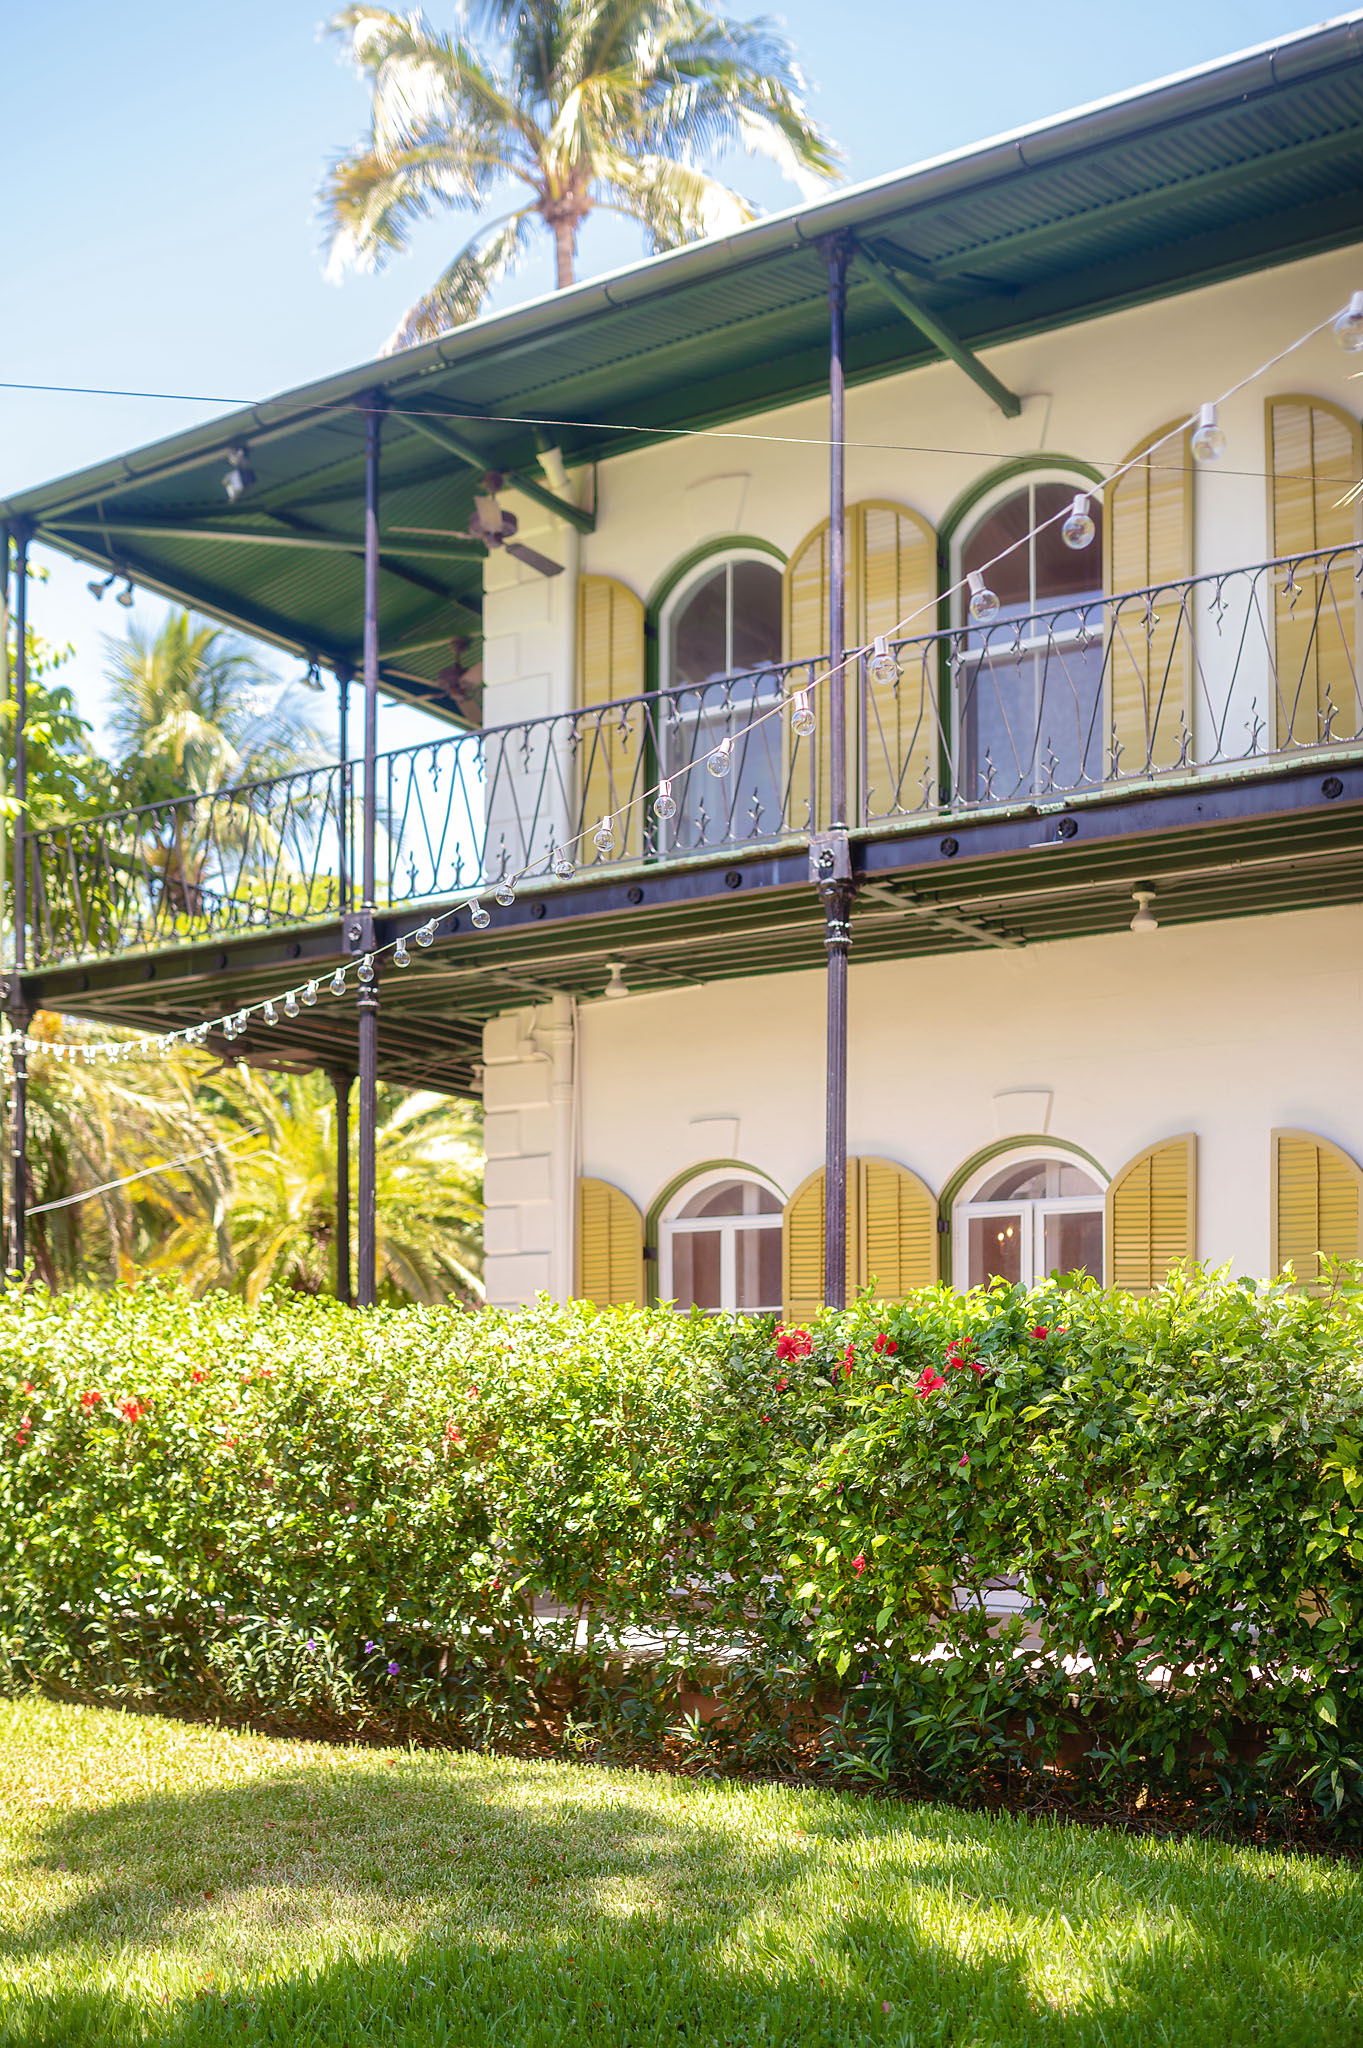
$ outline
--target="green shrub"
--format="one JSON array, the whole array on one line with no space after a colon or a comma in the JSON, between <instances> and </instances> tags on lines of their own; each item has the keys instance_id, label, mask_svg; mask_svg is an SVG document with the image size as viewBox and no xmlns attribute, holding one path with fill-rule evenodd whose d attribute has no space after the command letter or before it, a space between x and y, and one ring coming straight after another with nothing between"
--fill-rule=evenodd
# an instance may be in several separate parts
<instances>
[{"instance_id":1,"label":"green shrub","mask_svg":"<svg viewBox=\"0 0 1363 2048\"><path fill-rule=\"evenodd\" d=\"M518 1313L415 1308L356 1313L316 1298L198 1299L153 1283L103 1294L8 1293L0 1307L0 1683L290 1728L680 1759L697 1768L756 1765L977 1794L1180 1801L1227 1820L1286 1818L1308 1797L1338 1829L1363 1833L1363 1303L1351 1282L1323 1298L1201 1275L1142 1301L1086 1285L864 1302L796 1333L754 1321L542 1304ZM1018 1588L1016 1614L986 1609L997 1580Z\"/></svg>"}]
</instances>

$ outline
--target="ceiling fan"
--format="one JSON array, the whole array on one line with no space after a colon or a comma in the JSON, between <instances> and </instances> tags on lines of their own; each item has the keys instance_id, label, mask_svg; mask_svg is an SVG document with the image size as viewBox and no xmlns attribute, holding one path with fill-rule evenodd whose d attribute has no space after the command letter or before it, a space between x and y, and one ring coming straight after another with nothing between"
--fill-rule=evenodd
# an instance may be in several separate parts
<instances>
[{"instance_id":1,"label":"ceiling fan","mask_svg":"<svg viewBox=\"0 0 1363 2048\"><path fill-rule=\"evenodd\" d=\"M499 505L496 493L504 487L506 479L501 473L489 472L483 476L483 491L475 495L473 516L468 527L462 531L409 527L393 527L392 532L443 538L469 538L482 542L489 550L500 548L546 578L563 573L563 566L514 538L518 530L518 521L515 514Z\"/></svg>"}]
</instances>

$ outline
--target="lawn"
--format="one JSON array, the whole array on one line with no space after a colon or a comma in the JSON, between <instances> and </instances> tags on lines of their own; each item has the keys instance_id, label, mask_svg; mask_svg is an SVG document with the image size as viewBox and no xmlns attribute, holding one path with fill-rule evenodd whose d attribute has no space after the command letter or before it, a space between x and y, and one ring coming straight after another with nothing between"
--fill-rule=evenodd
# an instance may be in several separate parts
<instances>
[{"instance_id":1,"label":"lawn","mask_svg":"<svg viewBox=\"0 0 1363 2048\"><path fill-rule=\"evenodd\" d=\"M1187 2048L1363 2043L1363 1873L1357 1864L1180 1839L1166 1840L774 1786L715 1783L463 1754L334 1748L26 1700L0 1705L0 1765L7 1791L0 1901L0 2044L61 2044L414 2044L414 2048L582 2048L582 2044L952 2043L967 2048L1175 2043Z\"/></svg>"}]
</instances>

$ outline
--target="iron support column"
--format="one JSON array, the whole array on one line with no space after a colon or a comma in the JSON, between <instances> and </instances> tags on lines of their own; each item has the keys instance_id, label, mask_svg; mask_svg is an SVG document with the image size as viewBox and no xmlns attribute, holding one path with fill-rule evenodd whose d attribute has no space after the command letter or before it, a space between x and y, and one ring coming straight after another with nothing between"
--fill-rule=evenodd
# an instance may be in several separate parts
<instances>
[{"instance_id":1,"label":"iron support column","mask_svg":"<svg viewBox=\"0 0 1363 2048\"><path fill-rule=\"evenodd\" d=\"M382 417L380 395L372 392L365 401L364 609L363 632L364 728L363 745L364 771L361 898L358 945L363 954L372 951L376 892L377 770L377 701L379 666L379 460ZM376 1291L376 1143L379 1003L377 979L361 985L357 1003L359 1092L357 1201L358 1205L356 1300L361 1307L374 1306Z\"/></svg>"},{"instance_id":2,"label":"iron support column","mask_svg":"<svg viewBox=\"0 0 1363 2048\"><path fill-rule=\"evenodd\" d=\"M14 930L14 962L9 1005L12 1026L21 1038L30 1016L23 1002L22 979L27 963L27 763L26 754L27 654L26 640L28 529L22 526L15 530L14 669L13 863L11 880ZM21 1043L13 1046L13 1081L10 1124L10 1198L8 1270L21 1276L26 1259L27 1139L27 1085L26 1056Z\"/></svg>"},{"instance_id":3,"label":"iron support column","mask_svg":"<svg viewBox=\"0 0 1363 2048\"><path fill-rule=\"evenodd\" d=\"M351 1265L351 1219L349 1153L349 1107L354 1076L347 1068L333 1067L327 1070L334 1089L336 1117L335 1164L336 1188L336 1267L335 1286L337 1300L354 1306Z\"/></svg>"},{"instance_id":4,"label":"iron support column","mask_svg":"<svg viewBox=\"0 0 1363 2048\"><path fill-rule=\"evenodd\" d=\"M11 689L10 644L10 577L11 571L10 530L7 524L0 527L0 718L10 701ZM0 967L4 965L3 905L8 869L8 839L0 821ZM0 1169L0 1287L3 1287L3 1267L7 1262L8 1237L5 1220L4 1172ZM8 751L3 739L4 726L0 724L0 801L8 794Z\"/></svg>"},{"instance_id":5,"label":"iron support column","mask_svg":"<svg viewBox=\"0 0 1363 2048\"><path fill-rule=\"evenodd\" d=\"M351 828L351 784L349 760L349 703L352 672L348 666L338 666L335 672L338 691L338 883L338 908L343 916L351 909L352 865L350 848Z\"/></svg>"},{"instance_id":6,"label":"iron support column","mask_svg":"<svg viewBox=\"0 0 1363 2048\"><path fill-rule=\"evenodd\" d=\"M814 855L814 876L824 905L826 922L827 988L824 1299L834 1309L846 1306L847 1230L848 959L852 889L847 831L847 697L843 664L845 657L845 411L844 336L848 250L846 239L835 235L823 245L829 285L830 505L829 550L829 674L824 712L828 726L829 797L828 829Z\"/></svg>"}]
</instances>

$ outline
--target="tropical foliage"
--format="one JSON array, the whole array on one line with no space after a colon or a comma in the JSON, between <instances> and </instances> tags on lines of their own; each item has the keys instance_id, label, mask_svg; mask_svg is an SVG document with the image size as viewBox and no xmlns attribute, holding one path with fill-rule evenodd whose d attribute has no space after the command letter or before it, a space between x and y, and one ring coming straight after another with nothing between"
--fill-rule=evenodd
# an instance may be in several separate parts
<instances>
[{"instance_id":1,"label":"tropical foliage","mask_svg":"<svg viewBox=\"0 0 1363 2048\"><path fill-rule=\"evenodd\" d=\"M539 227L553 234L557 287L573 283L578 231L595 208L639 223L653 251L729 230L754 216L750 203L702 164L731 149L765 154L806 193L838 175L838 152L807 114L800 98L802 83L789 43L771 20L739 21L711 12L695 0L473 0L452 33L436 29L420 13L400 14L368 3L346 6L330 23L372 92L371 126L360 147L336 159L321 193L333 276L349 269L376 270L408 246L414 230L433 210L449 208L485 216L432 288L408 311L389 347L411 346L476 316L493 285L526 254ZM504 196L512 205L487 217Z\"/></svg>"},{"instance_id":2,"label":"tropical foliage","mask_svg":"<svg viewBox=\"0 0 1363 2048\"><path fill-rule=\"evenodd\" d=\"M1195 1275L1143 1300L1082 1284L861 1303L797 1331L753 1320L548 1304L517 1313L408 1307L358 1315L319 1297L193 1298L169 1285L0 1301L0 1650L12 1685L292 1728L673 1760L693 1768L802 1769L857 1783L1195 1815L1222 1824L1320 1828L1363 1835L1363 1296L1351 1280L1324 1295Z\"/></svg>"}]
</instances>

